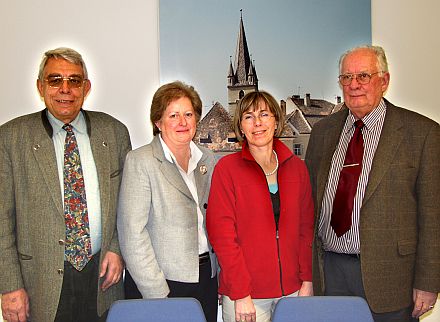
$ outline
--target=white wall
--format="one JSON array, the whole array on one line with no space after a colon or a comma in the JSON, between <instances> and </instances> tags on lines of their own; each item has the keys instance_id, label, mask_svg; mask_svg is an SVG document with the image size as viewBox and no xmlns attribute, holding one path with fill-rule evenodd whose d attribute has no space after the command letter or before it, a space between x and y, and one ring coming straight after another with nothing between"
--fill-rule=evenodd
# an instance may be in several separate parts
<instances>
[{"instance_id":1,"label":"white wall","mask_svg":"<svg viewBox=\"0 0 440 322\"><path fill-rule=\"evenodd\" d=\"M384 47L388 57L391 75L390 86L386 97L396 104L416 111L440 122L439 93L440 55L440 21L438 17L440 10L440 0L421 0L417 1L409 0L372 0L372 35L373 43Z\"/></svg>"},{"instance_id":2,"label":"white wall","mask_svg":"<svg viewBox=\"0 0 440 322\"><path fill-rule=\"evenodd\" d=\"M158 0L132 0L123 2L112 0L78 0L74 2L65 0L52 1L48 0L31 1L21 0L11 1L1 0L0 5L0 60L2 75L0 79L0 124L16 116L40 110L44 107L38 96L35 83L42 54L47 50L62 46L72 47L82 54L86 62L92 84L92 90L85 104L85 108L104 111L116 117L128 126L135 147L146 143L153 137L149 120L149 108L152 96L159 83L158 10Z\"/></svg>"},{"instance_id":3,"label":"white wall","mask_svg":"<svg viewBox=\"0 0 440 322\"><path fill-rule=\"evenodd\" d=\"M386 97L393 103L418 112L440 122L440 110L439 106L440 96L438 75L440 74L440 38L438 34L440 30L440 21L438 17L440 10L440 2L436 0L372 0L372 40L374 44L383 46L386 52L389 63L391 76L390 86ZM421 322L440 322L440 302L438 301L433 311L425 315Z\"/></svg>"}]
</instances>

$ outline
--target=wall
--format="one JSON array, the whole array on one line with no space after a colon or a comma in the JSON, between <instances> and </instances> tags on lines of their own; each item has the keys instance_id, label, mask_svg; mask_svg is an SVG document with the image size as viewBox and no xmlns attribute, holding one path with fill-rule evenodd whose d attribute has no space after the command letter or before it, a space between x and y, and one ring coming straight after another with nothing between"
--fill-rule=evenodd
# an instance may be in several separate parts
<instances>
[{"instance_id":1,"label":"wall","mask_svg":"<svg viewBox=\"0 0 440 322\"><path fill-rule=\"evenodd\" d=\"M438 78L440 71L440 38L438 34L440 27L440 21L437 16L440 11L440 2L436 0L422 0L418 1L408 0L372 0L372 36L373 44L382 45L386 51L390 67L391 78L389 90L386 96L393 103L413 110L430 117L440 123ZM425 315L421 322L427 322L440 321L440 302L437 300L437 304L431 313Z\"/></svg>"},{"instance_id":2,"label":"wall","mask_svg":"<svg viewBox=\"0 0 440 322\"><path fill-rule=\"evenodd\" d=\"M40 100L35 85L40 59L46 50L61 46L72 47L81 53L86 62L92 84L92 90L85 104L85 108L104 111L118 118L128 126L134 146L139 146L152 139L149 118L149 108L152 96L159 83L158 10L158 1L133 0L125 2L110 0L78 0L74 2L65 0L53 1L49 0L29 1L20 0L14 1L0 0L0 37L1 45L0 58L2 74L0 78L0 124L16 116L40 110L45 106Z\"/></svg>"},{"instance_id":3,"label":"wall","mask_svg":"<svg viewBox=\"0 0 440 322\"><path fill-rule=\"evenodd\" d=\"M440 11L440 2L436 0L422 0L418 1L406 0L372 0L372 35L373 43L383 46L386 50L389 62L391 75L391 83L386 97L394 103L419 112L439 122L440 118L438 80L438 76L440 72L440 38L438 34L440 27L440 21L437 16Z\"/></svg>"}]
</instances>

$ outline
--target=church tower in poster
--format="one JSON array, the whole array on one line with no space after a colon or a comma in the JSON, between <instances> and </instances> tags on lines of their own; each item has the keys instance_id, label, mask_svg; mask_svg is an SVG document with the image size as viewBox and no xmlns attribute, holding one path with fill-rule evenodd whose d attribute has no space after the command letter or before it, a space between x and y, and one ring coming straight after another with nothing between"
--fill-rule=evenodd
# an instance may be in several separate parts
<instances>
[{"instance_id":1,"label":"church tower in poster","mask_svg":"<svg viewBox=\"0 0 440 322\"><path fill-rule=\"evenodd\" d=\"M258 80L254 63L251 59L248 48L244 27L242 15L242 11L241 12L238 37L234 63L234 67L231 58L228 75L228 100L229 114L233 117L238 102L246 93L258 90Z\"/></svg>"}]
</instances>

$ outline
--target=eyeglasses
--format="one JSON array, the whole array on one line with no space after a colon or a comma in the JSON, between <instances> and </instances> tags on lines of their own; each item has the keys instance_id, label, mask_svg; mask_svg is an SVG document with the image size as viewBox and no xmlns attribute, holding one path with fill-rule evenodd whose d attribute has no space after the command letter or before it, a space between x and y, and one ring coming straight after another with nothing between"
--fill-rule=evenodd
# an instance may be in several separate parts
<instances>
[{"instance_id":1,"label":"eyeglasses","mask_svg":"<svg viewBox=\"0 0 440 322\"><path fill-rule=\"evenodd\" d=\"M270 119L271 118L276 116L270 114L267 112L262 112L257 115L250 113L245 114L242 118L242 122L249 124L253 124L256 122L257 118L263 123L265 123L269 121Z\"/></svg>"},{"instance_id":2,"label":"eyeglasses","mask_svg":"<svg viewBox=\"0 0 440 322\"><path fill-rule=\"evenodd\" d=\"M63 86L64 81L67 81L67 84L69 88L78 88L82 87L82 86L85 81L81 76L74 76L64 77L59 75L57 76L50 76L43 81L46 81L50 87L55 88L59 88Z\"/></svg>"},{"instance_id":3,"label":"eyeglasses","mask_svg":"<svg viewBox=\"0 0 440 322\"><path fill-rule=\"evenodd\" d=\"M355 78L358 83L362 85L365 85L369 83L372 77L373 76L377 74L382 73L382 71L378 71L380 72L370 73L363 72L361 73L349 74L345 74L339 75L338 80L339 78L339 83L344 86L346 86L350 85L353 79Z\"/></svg>"}]
</instances>

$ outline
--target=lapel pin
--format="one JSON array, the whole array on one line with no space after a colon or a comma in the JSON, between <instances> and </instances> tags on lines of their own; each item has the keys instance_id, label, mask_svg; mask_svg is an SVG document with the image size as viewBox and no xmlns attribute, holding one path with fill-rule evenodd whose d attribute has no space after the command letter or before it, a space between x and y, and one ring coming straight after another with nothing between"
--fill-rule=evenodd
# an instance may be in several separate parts
<instances>
[{"instance_id":1,"label":"lapel pin","mask_svg":"<svg viewBox=\"0 0 440 322\"><path fill-rule=\"evenodd\" d=\"M103 141L102 144L103 147L107 147L107 142Z\"/></svg>"},{"instance_id":2,"label":"lapel pin","mask_svg":"<svg viewBox=\"0 0 440 322\"><path fill-rule=\"evenodd\" d=\"M207 169L206 165L201 165L199 168L199 170L202 175L206 174L207 170Z\"/></svg>"}]
</instances>

